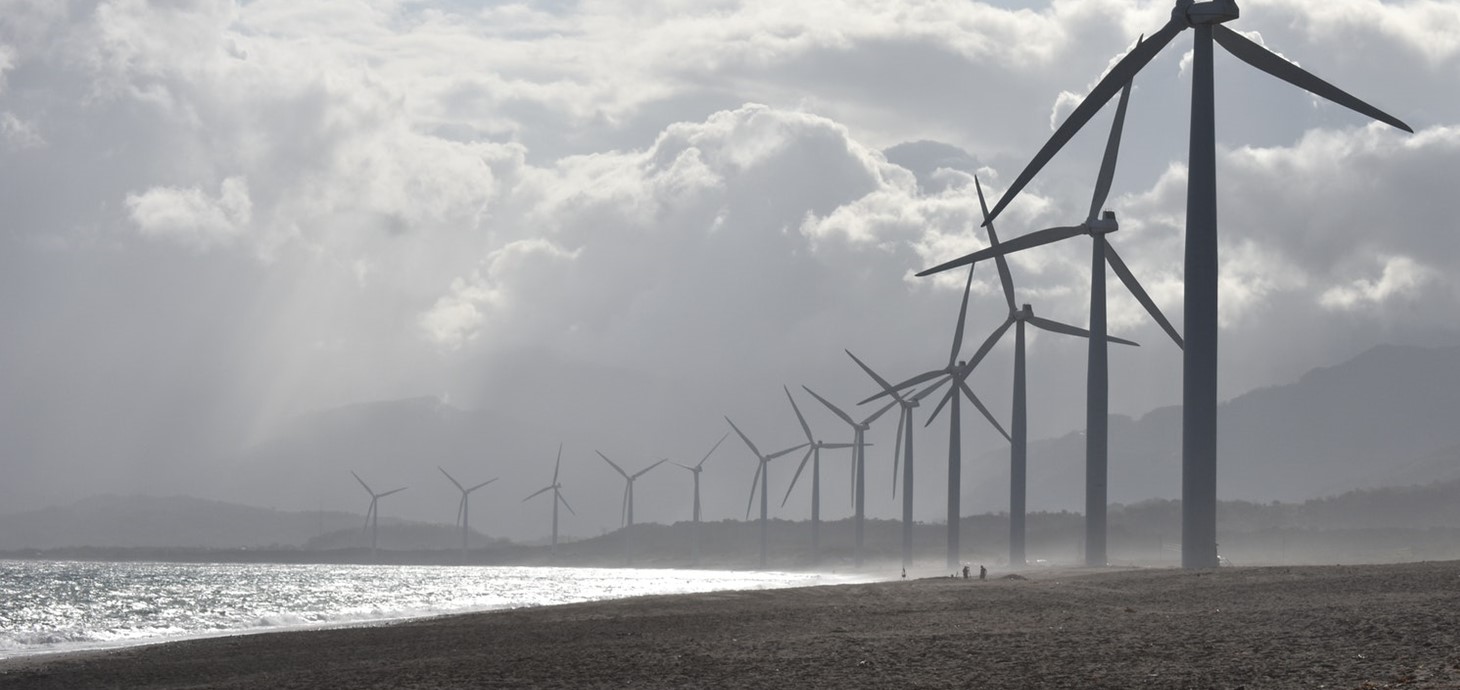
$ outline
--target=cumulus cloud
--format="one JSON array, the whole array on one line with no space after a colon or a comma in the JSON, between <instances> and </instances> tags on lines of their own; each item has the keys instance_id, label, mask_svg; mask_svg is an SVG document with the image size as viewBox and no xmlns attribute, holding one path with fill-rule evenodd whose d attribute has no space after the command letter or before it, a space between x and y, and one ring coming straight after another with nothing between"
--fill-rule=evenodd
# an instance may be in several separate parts
<instances>
[{"instance_id":1,"label":"cumulus cloud","mask_svg":"<svg viewBox=\"0 0 1460 690\"><path fill-rule=\"evenodd\" d=\"M1387 301L1415 296L1421 287L1438 277L1438 272L1407 257L1380 257L1381 271L1379 278L1357 278L1348 284L1331 287L1320 294L1319 303L1326 308L1337 311L1348 311L1383 307Z\"/></svg>"},{"instance_id":2,"label":"cumulus cloud","mask_svg":"<svg viewBox=\"0 0 1460 690\"><path fill-rule=\"evenodd\" d=\"M221 182L219 194L211 196L197 188L158 187L127 197L126 202L131 218L145 238L174 241L201 250L230 245L246 232L251 218L252 207L246 180L241 177L229 177Z\"/></svg>"}]
</instances>

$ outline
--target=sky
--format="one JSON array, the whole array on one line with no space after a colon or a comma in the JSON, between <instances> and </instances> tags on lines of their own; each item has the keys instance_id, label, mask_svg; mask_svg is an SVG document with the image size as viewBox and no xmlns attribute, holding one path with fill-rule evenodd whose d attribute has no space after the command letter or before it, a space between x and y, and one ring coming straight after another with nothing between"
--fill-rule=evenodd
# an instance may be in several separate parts
<instances>
[{"instance_id":1,"label":"sky","mask_svg":"<svg viewBox=\"0 0 1460 690\"><path fill-rule=\"evenodd\" d=\"M268 440L304 414L372 401L428 396L464 410L497 411L545 428L541 455L492 468L534 490L560 438L588 435L635 466L666 455L693 462L725 431L725 414L775 447L800 436L780 387L805 384L848 404L873 390L842 349L898 380L946 362L964 273L917 279L914 272L987 245L972 185L976 174L993 201L1113 60L1170 16L1167 0L688 2L393 0L0 0L0 469L0 512L40 507L100 492L202 491L176 479L189 469ZM1296 90L1218 51L1216 67L1221 293L1220 389L1224 399L1344 360L1380 343L1431 345L1460 343L1460 243L1453 238L1460 212L1460 2L1247 0L1232 27L1413 126L1408 135ZM1190 37L1183 33L1136 78L1109 207L1121 221L1112 242L1173 323L1180 322ZM1136 416L1180 400L1180 353L1112 280L1110 330L1143 345L1112 353L1112 412ZM997 223L1003 238L1083 220L1113 108L1106 108L1028 187ZM1083 425L1084 343L1036 333L1029 343L1032 438L1062 434ZM1011 260L1018 299L1043 316L1085 326L1090 266L1086 242L1022 253ZM975 270L966 354L1006 316L994 270ZM1011 356L1006 342L972 378L977 392L1007 421ZM726 446L725 482L716 512L735 513L752 465L744 448ZM586 533L616 524L618 493L609 493L575 528ZM618 482L580 446L568 452L586 481ZM680 520L681 501L639 510L641 519ZM811 423L839 434L835 420L802 396ZM998 446L984 427L975 448Z\"/></svg>"}]
</instances>

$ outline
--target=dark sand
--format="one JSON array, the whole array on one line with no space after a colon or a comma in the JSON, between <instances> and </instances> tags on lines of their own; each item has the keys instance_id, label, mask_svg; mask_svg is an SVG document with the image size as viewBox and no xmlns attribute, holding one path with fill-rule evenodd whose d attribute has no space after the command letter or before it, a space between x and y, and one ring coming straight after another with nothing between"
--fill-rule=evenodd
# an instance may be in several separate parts
<instances>
[{"instance_id":1,"label":"dark sand","mask_svg":"<svg viewBox=\"0 0 1460 690\"><path fill-rule=\"evenodd\" d=\"M1172 570L1040 574L1024 580L993 577L987 582L939 579L779 590L654 597L449 617L377 627L255 635L164 644L103 653L15 660L0 665L0 687L77 688L102 687L159 688L715 687L1260 688L1460 688L1460 562L1376 566L1244 568L1192 572Z\"/></svg>"}]
</instances>

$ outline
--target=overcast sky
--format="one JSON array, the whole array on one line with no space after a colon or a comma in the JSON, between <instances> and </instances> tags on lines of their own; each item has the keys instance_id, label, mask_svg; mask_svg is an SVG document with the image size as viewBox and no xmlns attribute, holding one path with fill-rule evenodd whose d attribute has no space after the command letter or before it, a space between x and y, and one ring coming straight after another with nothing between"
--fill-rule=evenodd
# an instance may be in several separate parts
<instances>
[{"instance_id":1,"label":"overcast sky","mask_svg":"<svg viewBox=\"0 0 1460 690\"><path fill-rule=\"evenodd\" d=\"M0 469L0 510L31 508L102 491L146 491L174 469L263 440L299 414L360 402L432 395L463 409L508 409L575 427L565 395L602 407L618 434L601 442L630 458L699 456L725 429L724 413L778 445L799 435L779 385L805 384L846 402L871 390L841 350L848 347L891 378L905 378L946 360L963 275L916 279L913 272L983 246L971 175L995 198L1113 59L1169 17L1169 0L685 2L476 2L469 0L0 0ZM1216 67L1222 286L1221 392L1225 399L1348 358L1378 343L1459 343L1460 2L1245 0L1236 29L1414 126L1409 136L1298 91L1219 52ZM1179 328L1191 38L1182 34L1136 78L1122 156L1109 203L1122 223L1112 242ZM1144 346L1112 353L1112 411L1135 415L1180 401L1180 353L1112 281L1111 330ZM1088 126L999 219L1002 238L1083 220L1112 108ZM1061 434L1083 425L1084 343L1039 334L1030 341L1032 437ZM1044 316L1086 325L1088 241L1019 255L1012 263L1019 298ZM1005 316L994 270L977 270L968 351ZM1010 353L1006 344L975 377L977 391L1007 421ZM583 382L636 380L652 401L562 379L597 371ZM738 502L751 465L743 448L725 446ZM694 423L618 411L694 409ZM588 479L589 448L572 456ZM579 531L616 522L616 508ZM819 409L814 423L842 434ZM559 438L541 439L548 461Z\"/></svg>"}]
</instances>

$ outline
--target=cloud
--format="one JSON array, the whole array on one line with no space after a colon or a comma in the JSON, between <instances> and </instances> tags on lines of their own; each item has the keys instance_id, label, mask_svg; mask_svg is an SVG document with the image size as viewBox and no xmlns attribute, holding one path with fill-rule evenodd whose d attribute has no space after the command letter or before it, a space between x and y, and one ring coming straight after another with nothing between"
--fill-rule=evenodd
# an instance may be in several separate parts
<instances>
[{"instance_id":1,"label":"cloud","mask_svg":"<svg viewBox=\"0 0 1460 690\"><path fill-rule=\"evenodd\" d=\"M142 235L147 238L175 241L199 250L231 245L247 231L251 218L252 207L245 178L229 177L222 181L219 194L212 198L197 188L156 187L142 193L128 196L126 202L131 218Z\"/></svg>"},{"instance_id":2,"label":"cloud","mask_svg":"<svg viewBox=\"0 0 1460 690\"><path fill-rule=\"evenodd\" d=\"M1323 307L1337 311L1383 308L1388 301L1414 297L1424 285L1436 279L1438 272L1417 262L1410 257L1380 257L1381 274L1377 279L1357 278L1348 284L1332 287L1323 291L1319 297L1319 302Z\"/></svg>"}]
</instances>

